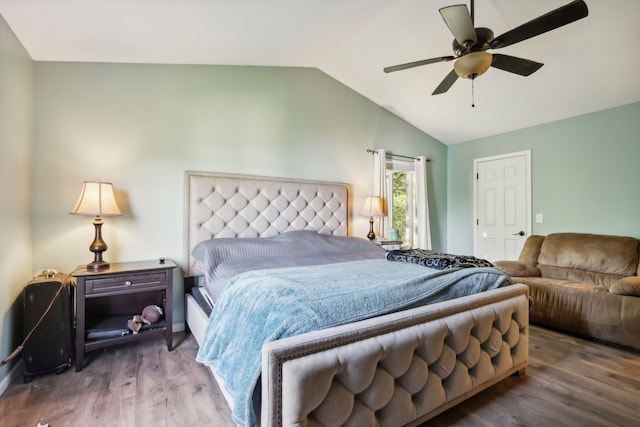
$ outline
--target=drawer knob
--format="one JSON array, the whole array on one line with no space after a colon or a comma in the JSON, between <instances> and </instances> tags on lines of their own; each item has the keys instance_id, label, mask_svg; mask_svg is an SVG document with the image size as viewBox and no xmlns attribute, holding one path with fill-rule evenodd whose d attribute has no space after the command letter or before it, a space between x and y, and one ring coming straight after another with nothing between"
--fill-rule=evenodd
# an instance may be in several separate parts
<instances>
[{"instance_id":1,"label":"drawer knob","mask_svg":"<svg viewBox=\"0 0 640 427\"><path fill-rule=\"evenodd\" d=\"M124 285L127 286L131 286L132 284L133 283L129 280L125 281Z\"/></svg>"}]
</instances>

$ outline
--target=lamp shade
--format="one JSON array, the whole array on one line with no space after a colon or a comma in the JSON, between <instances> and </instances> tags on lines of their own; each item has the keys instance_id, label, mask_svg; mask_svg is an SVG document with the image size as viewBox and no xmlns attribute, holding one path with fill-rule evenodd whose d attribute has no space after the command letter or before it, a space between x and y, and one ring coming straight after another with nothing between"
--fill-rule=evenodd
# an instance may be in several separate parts
<instances>
[{"instance_id":1,"label":"lamp shade","mask_svg":"<svg viewBox=\"0 0 640 427\"><path fill-rule=\"evenodd\" d=\"M380 197L372 196L368 196L370 197L366 197L361 213L362 216L373 217L380 217L384 215L382 208L382 202Z\"/></svg>"},{"instance_id":2,"label":"lamp shade","mask_svg":"<svg viewBox=\"0 0 640 427\"><path fill-rule=\"evenodd\" d=\"M122 215L116 203L112 184L107 182L84 181L82 189L79 198L70 213L84 215L107 216Z\"/></svg>"}]
</instances>

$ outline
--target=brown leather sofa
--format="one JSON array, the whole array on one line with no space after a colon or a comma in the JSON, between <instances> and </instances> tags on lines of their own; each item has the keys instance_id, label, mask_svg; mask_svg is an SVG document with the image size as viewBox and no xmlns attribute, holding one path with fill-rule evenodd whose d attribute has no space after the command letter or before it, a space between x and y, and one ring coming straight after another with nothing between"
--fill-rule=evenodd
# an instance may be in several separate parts
<instances>
[{"instance_id":1,"label":"brown leather sofa","mask_svg":"<svg viewBox=\"0 0 640 427\"><path fill-rule=\"evenodd\" d=\"M531 323L540 324L572 333L634 348L640 351L640 240L627 237L572 233L556 233L545 236L532 235L526 241L517 261L497 261L494 265L512 277L513 283L522 283L529 286L533 305L529 315Z\"/></svg>"}]
</instances>

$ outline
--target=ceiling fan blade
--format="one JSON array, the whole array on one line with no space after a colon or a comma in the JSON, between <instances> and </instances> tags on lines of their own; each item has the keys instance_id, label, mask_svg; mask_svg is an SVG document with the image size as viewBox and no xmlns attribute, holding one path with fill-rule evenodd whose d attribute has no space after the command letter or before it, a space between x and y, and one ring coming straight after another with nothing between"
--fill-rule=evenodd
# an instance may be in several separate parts
<instances>
[{"instance_id":1,"label":"ceiling fan blade","mask_svg":"<svg viewBox=\"0 0 640 427\"><path fill-rule=\"evenodd\" d=\"M458 76L455 71L456 70L452 70L443 80L434 91L431 95L436 95L441 94L447 92L449 88L453 85L458 78Z\"/></svg>"},{"instance_id":2,"label":"ceiling fan blade","mask_svg":"<svg viewBox=\"0 0 640 427\"><path fill-rule=\"evenodd\" d=\"M453 56L443 56L445 57L432 58L403 64L387 67L382 70L386 73L388 73L403 70L424 65L441 62L448 62L456 58Z\"/></svg>"},{"instance_id":3,"label":"ceiling fan blade","mask_svg":"<svg viewBox=\"0 0 640 427\"><path fill-rule=\"evenodd\" d=\"M586 3L582 0L575 0L575 1L547 13L526 23L507 32L495 38L490 44L490 48L500 48L514 44L533 37L558 28L588 16L588 9Z\"/></svg>"},{"instance_id":4,"label":"ceiling fan blade","mask_svg":"<svg viewBox=\"0 0 640 427\"><path fill-rule=\"evenodd\" d=\"M460 4L441 8L439 11L449 29L458 43L462 46L469 48L475 45L477 41L476 34L469 10L465 4Z\"/></svg>"},{"instance_id":5,"label":"ceiling fan blade","mask_svg":"<svg viewBox=\"0 0 640 427\"><path fill-rule=\"evenodd\" d=\"M507 55L497 54L493 54L492 67L523 76L528 76L536 71L545 64L543 64L530 60Z\"/></svg>"}]
</instances>

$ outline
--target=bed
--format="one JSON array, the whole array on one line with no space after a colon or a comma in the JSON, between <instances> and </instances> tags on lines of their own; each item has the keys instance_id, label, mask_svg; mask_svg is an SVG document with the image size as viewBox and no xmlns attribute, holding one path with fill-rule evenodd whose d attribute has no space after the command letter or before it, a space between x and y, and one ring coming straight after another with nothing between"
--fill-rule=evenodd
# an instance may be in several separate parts
<instances>
[{"instance_id":1,"label":"bed","mask_svg":"<svg viewBox=\"0 0 640 427\"><path fill-rule=\"evenodd\" d=\"M417 425L514 373L523 373L528 361L528 288L521 284L506 286L491 268L436 270L414 264L388 261L384 250L363 239L348 237L349 193L347 184L189 171L185 173L185 244L186 276L206 285L204 295L218 304L214 313L217 323L243 328L258 311L243 311L248 306L280 307L262 316L251 335L239 329L224 333L209 326L209 313L198 301L204 298L197 292L185 294L185 319L200 347L198 360L209 363L212 356L211 370L233 410L234 421L239 425L287 426L292 425L377 425L386 426ZM303 283L317 299L313 304L290 298L285 305L269 301L274 290L256 291L268 273L269 283ZM255 262L251 271L232 263L228 270L217 270L201 263L208 258L226 257L229 245ZM243 367L223 365L220 353L236 352L258 378L247 375L250 394L237 392L238 378L245 378ZM477 293L461 296L440 291L464 277L475 277L476 286L489 286ZM332 284L350 278L355 293L358 305L349 304L350 298L336 298ZM290 309L292 335L273 335L272 320ZM375 292L388 282L414 283L413 274L430 273L429 286L399 285L397 291ZM326 320L325 313L344 302L351 317ZM371 295L387 294L383 305L394 309L368 309ZM291 265L291 247L299 258L315 261L306 266ZM326 247L330 273L314 251ZM303 240L302 248L287 245L291 235ZM410 304L396 299L411 291ZM373 271L379 283L365 274ZM233 338L252 338L234 344ZM313 322L302 316L309 312Z\"/></svg>"}]
</instances>

